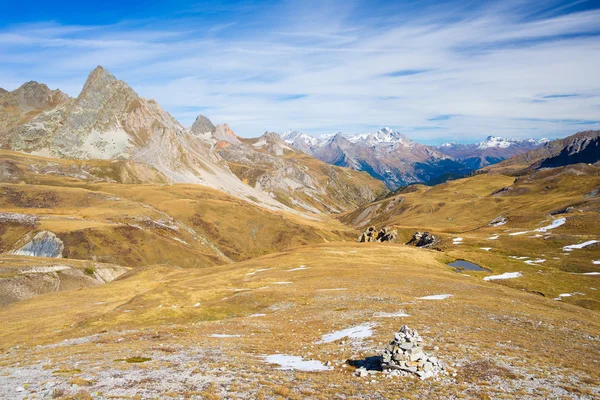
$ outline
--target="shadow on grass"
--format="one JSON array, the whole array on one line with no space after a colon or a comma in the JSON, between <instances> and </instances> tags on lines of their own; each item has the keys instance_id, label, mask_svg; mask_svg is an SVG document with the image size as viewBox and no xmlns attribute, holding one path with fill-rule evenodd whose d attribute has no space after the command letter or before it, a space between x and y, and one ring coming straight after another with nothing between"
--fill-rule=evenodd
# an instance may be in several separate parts
<instances>
[{"instance_id":1,"label":"shadow on grass","mask_svg":"<svg viewBox=\"0 0 600 400\"><path fill-rule=\"evenodd\" d=\"M381 356L371 356L363 359L355 359L357 360L350 359L346 361L347 364L356 368L357 369L364 368L371 371L382 371L381 362Z\"/></svg>"}]
</instances>

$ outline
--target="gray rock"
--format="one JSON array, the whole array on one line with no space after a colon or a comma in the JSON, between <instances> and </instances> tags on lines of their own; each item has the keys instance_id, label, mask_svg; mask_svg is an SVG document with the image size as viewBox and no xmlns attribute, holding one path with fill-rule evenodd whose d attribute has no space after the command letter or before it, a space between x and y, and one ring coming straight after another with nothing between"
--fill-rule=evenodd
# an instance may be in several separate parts
<instances>
[{"instance_id":1,"label":"gray rock","mask_svg":"<svg viewBox=\"0 0 600 400\"><path fill-rule=\"evenodd\" d=\"M33 239L22 247L12 252L11 254L38 257L62 258L62 253L64 249L64 244L54 233L47 231L41 231Z\"/></svg>"}]
</instances>

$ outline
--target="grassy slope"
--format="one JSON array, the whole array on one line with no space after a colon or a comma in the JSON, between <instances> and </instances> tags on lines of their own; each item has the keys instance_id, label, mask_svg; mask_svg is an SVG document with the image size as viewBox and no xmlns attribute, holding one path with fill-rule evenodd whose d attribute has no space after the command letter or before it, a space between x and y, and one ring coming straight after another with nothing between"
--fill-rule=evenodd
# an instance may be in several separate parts
<instances>
[{"instance_id":1,"label":"grassy slope","mask_svg":"<svg viewBox=\"0 0 600 400\"><path fill-rule=\"evenodd\" d=\"M478 398L578 396L598 394L600 381L596 363L600 356L596 345L600 331L596 312L451 272L443 263L442 253L398 245L333 243L290 250L231 265L185 270L162 265L134 271L110 284L68 293L48 294L0 309L0 343L5 354L0 362L8 375L18 362L21 379L15 376L12 386L23 385L28 368L41 368L57 382L78 378L91 382L87 391L148 397L166 397L170 393L150 377L157 371L168 374L174 388L170 395L235 397L242 393L254 398L333 398L343 394L351 398L429 398L448 397L459 394ZM404 322L417 329L425 339L427 350L440 346L436 354L451 363L458 363L456 378L423 382L402 378L389 380L378 377L359 379L351 376L354 368L342 367L344 360L374 356ZM332 372L310 373L279 371L261 361L260 356L278 352L335 363ZM358 345L348 340L316 345L322 334L364 323L373 323L373 337ZM478 361L492 359L492 368L473 375L467 372ZM441 301L418 300L423 295L452 293L452 298ZM396 312L402 310L410 317L375 318L377 312ZM142 365L128 364L118 360L134 356L152 359ZM35 347L80 337L88 338L65 345ZM101 378L105 372L121 378L107 382ZM241 335L233 338L211 338L210 334ZM29 382L32 389L43 382ZM289 271L304 264L306 269ZM265 317L251 317L258 312Z\"/></svg>"},{"instance_id":2,"label":"grassy slope","mask_svg":"<svg viewBox=\"0 0 600 400\"><path fill-rule=\"evenodd\" d=\"M417 186L395 196L367 206L346 215L341 219L360 228L372 224L378 226L391 225L400 230L402 240L408 241L413 232L427 230L443 238L439 248L445 251L447 260L467 259L490 269L495 273L523 272L524 278L497 282L513 287L539 293L552 298L565 293L582 293L562 300L600 311L600 295L596 276L576 275L600 270L592 261L600 259L600 246L592 246L566 254L562 250L563 246L575 244L590 240L600 240L600 198L588 195L600 187L600 168L580 165L541 171L518 179L498 174L483 174L432 187ZM558 217L567 217L566 225L544 233L536 232L515 236L509 233L532 230L545 226ZM547 260L534 266L509 256L539 258ZM489 222L500 215L509 219L506 225L495 227L488 226ZM573 211L563 215L550 216L550 213L570 207L576 207ZM463 244L455 245L451 240L456 237L463 237ZM501 237L496 240L489 240L495 233ZM500 193L492 194L506 187L511 188ZM493 249L484 252L481 247Z\"/></svg>"},{"instance_id":3,"label":"grassy slope","mask_svg":"<svg viewBox=\"0 0 600 400\"><path fill-rule=\"evenodd\" d=\"M120 182L137 182L149 177L147 169L140 172L138 164L125 164L101 161L76 163L8 152L3 152L0 185L0 211L38 216L37 226L29 226L16 223L6 223L0 226L0 252L6 252L26 243L35 232L46 229L57 234L65 244L64 256L73 259L93 260L133 267L161 263L184 267L201 267L246 259L291 246L356 237L354 230L326 216L319 216L311 220L294 214L270 211L215 190L197 185L125 184ZM150 175L160 181L160 175Z\"/></svg>"}]
</instances>

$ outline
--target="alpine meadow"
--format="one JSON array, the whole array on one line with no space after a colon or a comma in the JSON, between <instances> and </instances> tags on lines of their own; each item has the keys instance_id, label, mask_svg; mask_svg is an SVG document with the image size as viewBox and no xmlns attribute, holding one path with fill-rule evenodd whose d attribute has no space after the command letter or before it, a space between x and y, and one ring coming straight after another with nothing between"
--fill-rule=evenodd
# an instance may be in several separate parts
<instances>
[{"instance_id":1,"label":"alpine meadow","mask_svg":"<svg viewBox=\"0 0 600 400\"><path fill-rule=\"evenodd\" d=\"M4 5L0 26L0 399L600 399L600 23L600 6L596 1L340 0L191 0L93 3L37 1Z\"/></svg>"}]
</instances>

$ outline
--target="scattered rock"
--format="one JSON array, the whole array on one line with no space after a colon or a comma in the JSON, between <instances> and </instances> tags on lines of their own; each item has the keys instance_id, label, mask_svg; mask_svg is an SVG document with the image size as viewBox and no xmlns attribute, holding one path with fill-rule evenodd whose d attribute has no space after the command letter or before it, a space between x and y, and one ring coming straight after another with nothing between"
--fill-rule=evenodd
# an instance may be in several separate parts
<instances>
[{"instance_id":1,"label":"scattered rock","mask_svg":"<svg viewBox=\"0 0 600 400\"><path fill-rule=\"evenodd\" d=\"M416 232L411 239L406 245L413 245L417 247L421 247L425 248L430 247L437 243L438 241L437 237L433 235L428 232Z\"/></svg>"},{"instance_id":2,"label":"scattered rock","mask_svg":"<svg viewBox=\"0 0 600 400\"><path fill-rule=\"evenodd\" d=\"M395 335L394 339L383 351L381 355L381 367L383 371L393 375L402 376L407 376L414 373L422 379L425 379L442 373L446 373L446 365L436 357L429 355L422 350L423 340L417 332L404 325Z\"/></svg>"},{"instance_id":3,"label":"scattered rock","mask_svg":"<svg viewBox=\"0 0 600 400\"><path fill-rule=\"evenodd\" d=\"M23 214L3 212L0 212L0 223L15 223L23 225L31 226L35 226L38 222L38 218L36 216Z\"/></svg>"}]
</instances>

